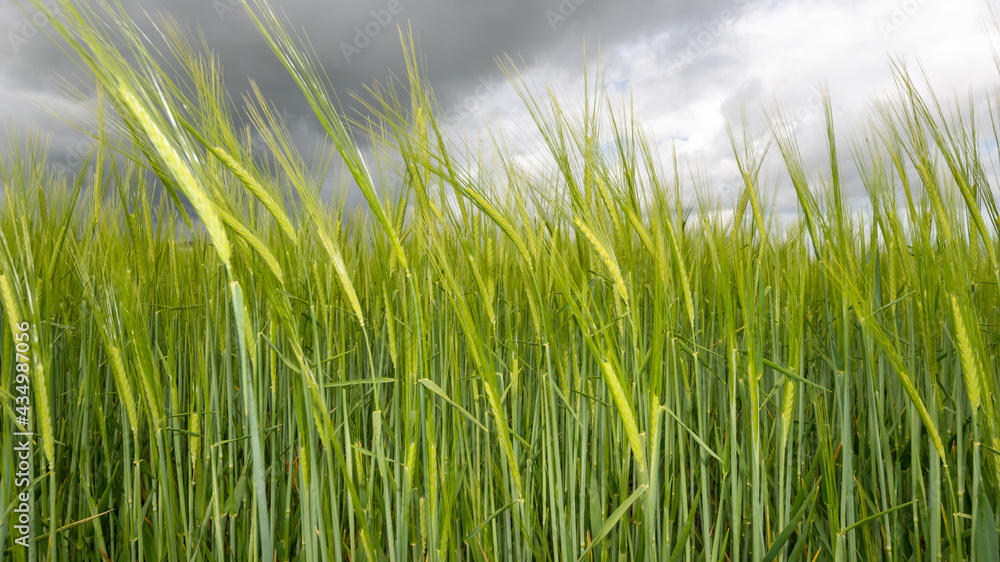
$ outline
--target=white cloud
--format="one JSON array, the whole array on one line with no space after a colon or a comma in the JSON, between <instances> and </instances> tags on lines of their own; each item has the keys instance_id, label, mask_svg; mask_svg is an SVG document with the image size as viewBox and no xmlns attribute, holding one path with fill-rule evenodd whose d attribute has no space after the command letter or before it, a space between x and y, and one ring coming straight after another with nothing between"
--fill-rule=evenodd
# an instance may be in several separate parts
<instances>
[{"instance_id":1,"label":"white cloud","mask_svg":"<svg viewBox=\"0 0 1000 562\"><path fill-rule=\"evenodd\" d=\"M606 53L608 84L630 86L638 115L660 144L664 163L669 163L672 144L688 165L699 166L705 179L716 188L739 180L724 127L723 106L734 116L739 101L746 104L756 133L767 132L760 117L760 106L776 98L783 112L793 116L804 155L812 169L825 167L822 107L819 100L820 84L829 85L843 164L852 169L846 143L864 121L873 99L894 88L889 58L901 59L918 79L921 64L936 94L945 102L971 90L978 95L996 80L986 4L976 0L863 0L849 2L825 1L811 2L777 2L723 5L717 12L684 29L670 28L616 45ZM504 109L504 121L527 121L527 116L508 92L482 104ZM544 77L570 92L583 86L574 70L543 67ZM779 191L779 207L794 206L794 192L787 188ZM784 175L779 162L772 158L767 176L777 183ZM854 184L852 197L860 195L860 184Z\"/></svg>"}]
</instances>

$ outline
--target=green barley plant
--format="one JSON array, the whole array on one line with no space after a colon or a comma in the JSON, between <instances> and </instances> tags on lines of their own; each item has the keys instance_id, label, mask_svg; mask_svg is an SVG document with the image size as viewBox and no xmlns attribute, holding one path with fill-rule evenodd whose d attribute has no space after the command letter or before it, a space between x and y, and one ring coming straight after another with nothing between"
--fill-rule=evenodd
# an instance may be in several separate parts
<instances>
[{"instance_id":1,"label":"green barley plant","mask_svg":"<svg viewBox=\"0 0 1000 562\"><path fill-rule=\"evenodd\" d=\"M603 77L587 68L582 103L571 104L557 91L532 84L511 59L501 63L538 132L543 155L528 168L497 132L492 150L475 151L449 137L410 33L400 30L406 74L369 87L360 117L344 111L316 55L263 0L244 6L262 37L305 96L328 138L313 154L302 154L275 109L254 85L241 101L226 96L219 64L208 45L192 43L168 18L155 20L157 49L115 2L102 0L85 7L61 0L51 30L95 83L94 150L72 176L49 169L40 136L8 133L9 156L0 161L0 402L0 560L297 560L832 561L1000 560L1000 412L998 210L983 135L1000 141L995 91L983 116L974 103L943 105L902 65L892 65L898 96L872 109L861 135L835 132L830 99L825 97L827 164L811 173L780 107L763 107L767 128L754 131L746 110L729 119L728 134L743 183L735 201L720 201L697 175L687 182L675 156L667 164L631 109L602 91ZM361 210L319 197L323 178L338 163L366 198ZM801 212L791 225L779 225L772 194L779 182L791 182ZM869 206L857 212L846 201L847 166L859 173ZM29 434L29 478L18 478L23 433ZM775 171L764 167L770 153L783 165Z\"/></svg>"}]
</instances>

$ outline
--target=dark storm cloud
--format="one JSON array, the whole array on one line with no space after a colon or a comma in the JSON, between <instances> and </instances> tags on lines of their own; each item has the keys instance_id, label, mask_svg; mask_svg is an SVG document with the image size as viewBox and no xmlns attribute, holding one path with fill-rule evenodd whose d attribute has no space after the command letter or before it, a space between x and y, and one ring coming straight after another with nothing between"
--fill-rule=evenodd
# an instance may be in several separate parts
<instances>
[{"instance_id":1,"label":"dark storm cloud","mask_svg":"<svg viewBox=\"0 0 1000 562\"><path fill-rule=\"evenodd\" d=\"M749 0L716 0L708 2L659 2L648 0L613 2L606 0L385 0L327 3L316 0L273 1L273 6L309 38L342 101L349 105L351 93L361 93L365 84L404 73L397 26L412 26L426 61L425 73L443 107L451 106L486 83L494 84L503 80L496 67L495 58L504 55L554 66L581 64L584 39L607 50L621 42L670 29L702 27L725 11L736 13ZM227 87L238 104L253 79L279 110L300 120L305 130L318 135L303 98L258 33L238 0L146 0L123 2L128 12L145 30L151 30L146 14L168 14L190 35L200 29L223 63ZM53 102L60 93L60 79L69 78L79 85L87 78L44 33L52 29L29 3L24 12L11 2L0 6L0 78L0 99L4 104L4 120L55 131L60 125L34 107L33 102ZM697 65L704 73L706 64Z\"/></svg>"}]
</instances>

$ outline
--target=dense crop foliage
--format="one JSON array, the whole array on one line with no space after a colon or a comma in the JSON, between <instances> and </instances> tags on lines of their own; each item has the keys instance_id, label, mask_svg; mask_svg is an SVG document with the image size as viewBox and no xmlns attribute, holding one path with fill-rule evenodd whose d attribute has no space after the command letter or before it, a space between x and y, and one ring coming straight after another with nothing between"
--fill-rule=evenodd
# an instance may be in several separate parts
<instances>
[{"instance_id":1,"label":"dense crop foliage","mask_svg":"<svg viewBox=\"0 0 1000 562\"><path fill-rule=\"evenodd\" d=\"M828 165L823 173L807 174L790 128L773 112L767 134L796 192L802 214L792 226L779 229L760 177L765 147L743 121L729 130L745 185L731 213L723 213L705 196L694 213L683 210L681 173L665 170L632 115L609 101L593 75L580 108L571 111L513 76L548 153L530 170L507 147L481 159L446 142L436 107L407 42L407 82L372 89L366 120L346 121L322 71L262 3L254 9L256 23L308 100L369 206L351 214L319 198L316 166L299 153L279 116L260 95L244 101L250 126L238 128L215 61L165 26L170 73L127 19L66 5L57 31L94 76L104 99L90 163L76 177L54 176L37 141L12 139L13 154L0 164L4 203L0 212L2 433L0 439L1 560L577 560L998 560L996 507L1000 498L998 213L973 114L954 118L896 68L900 97L874 112L866 141L851 146L835 135L827 102ZM12 432L32 431L32 549L14 544L17 462ZM23 321L30 323L32 420L27 428L15 425L16 336ZM852 214L845 206L841 167L852 161L870 197L871 212ZM365 162L354 136L363 133L393 156ZM155 197L149 171L164 189ZM112 46L128 49L129 66Z\"/></svg>"}]
</instances>

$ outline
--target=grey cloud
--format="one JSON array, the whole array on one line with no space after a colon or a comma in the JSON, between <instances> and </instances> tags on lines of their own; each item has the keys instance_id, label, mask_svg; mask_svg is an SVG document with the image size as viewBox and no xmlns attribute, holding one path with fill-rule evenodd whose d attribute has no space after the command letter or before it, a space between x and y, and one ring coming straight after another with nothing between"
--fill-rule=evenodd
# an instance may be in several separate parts
<instances>
[{"instance_id":1,"label":"grey cloud","mask_svg":"<svg viewBox=\"0 0 1000 562\"><path fill-rule=\"evenodd\" d=\"M384 79L389 71L402 74L402 57L396 26L412 25L426 60L427 77L444 105L468 94L481 74L495 70L495 57L505 54L556 64L576 64L582 61L583 36L606 47L665 29L695 26L744 0L717 0L699 3L634 0L613 3L606 0L509 0L493 2L482 0L393 0L366 2L323 3L316 0L273 2L275 8L284 12L295 27L306 32L339 93L358 92L374 79ZM127 11L146 28L143 11L167 13L190 32L200 28L223 63L231 93L246 91L248 78L255 80L278 107L286 106L296 113L308 113L296 89L260 37L236 0L150 0L126 3ZM78 71L59 49L39 32L15 49L0 44L0 68L6 88L20 90L25 97L55 90L54 75L69 75ZM25 35L24 26L31 26L31 19L9 4L0 9L1 33ZM394 4L398 6L394 15L387 8Z\"/></svg>"},{"instance_id":2,"label":"grey cloud","mask_svg":"<svg viewBox=\"0 0 1000 562\"><path fill-rule=\"evenodd\" d=\"M404 71L397 26L412 26L425 62L425 75L445 109L476 94L485 77L492 82L501 79L494 59L504 54L553 67L579 66L585 38L594 54L599 44L605 53L619 43L675 29L680 44L663 46L680 52L688 32L711 26L720 13L738 12L749 0L713 0L705 2L660 2L652 0L500 0L384 0L329 3L316 0L273 1L273 7L286 15L293 27L308 36L341 99L351 109L351 93L359 93L374 80L385 80L390 72L400 77ZM152 31L147 14L167 14L191 35L200 30L223 64L227 89L239 105L252 79L282 113L293 117L297 142L308 151L323 135L300 93L258 33L238 0L131 0L122 4L143 29ZM34 108L33 101L60 95L59 80L68 78L77 85L86 85L87 78L44 33L48 28L29 4L26 13L10 3L0 6L0 98L9 100L2 119L55 134L51 156L57 163L70 161L87 138ZM707 74L718 61L702 60L685 72ZM685 81L689 86L683 97L696 96L696 82Z\"/></svg>"}]
</instances>

